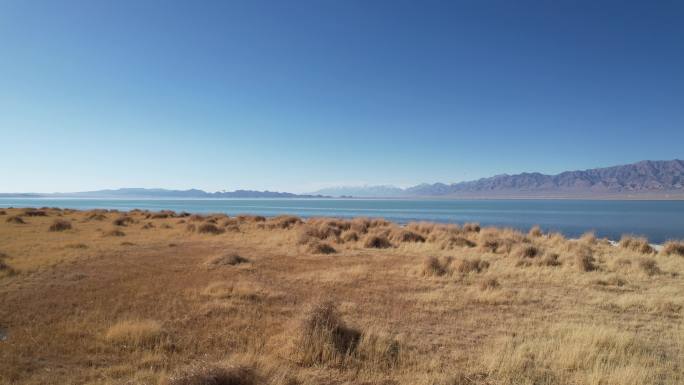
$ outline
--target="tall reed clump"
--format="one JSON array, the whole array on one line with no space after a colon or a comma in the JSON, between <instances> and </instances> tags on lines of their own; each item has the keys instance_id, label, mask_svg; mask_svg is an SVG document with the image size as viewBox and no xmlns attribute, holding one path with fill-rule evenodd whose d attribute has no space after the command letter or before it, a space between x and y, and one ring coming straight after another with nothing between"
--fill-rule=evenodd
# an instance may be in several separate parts
<instances>
[{"instance_id":1,"label":"tall reed clump","mask_svg":"<svg viewBox=\"0 0 684 385\"><path fill-rule=\"evenodd\" d=\"M619 246L626 249L645 254L653 253L655 251L648 241L645 237L639 237L628 235L623 235L619 242Z\"/></svg>"}]
</instances>

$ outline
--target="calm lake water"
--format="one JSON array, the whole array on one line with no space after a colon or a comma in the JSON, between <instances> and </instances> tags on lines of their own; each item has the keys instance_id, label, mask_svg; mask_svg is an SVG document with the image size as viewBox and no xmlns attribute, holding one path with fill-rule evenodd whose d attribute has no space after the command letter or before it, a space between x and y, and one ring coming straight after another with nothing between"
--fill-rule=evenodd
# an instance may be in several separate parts
<instances>
[{"instance_id":1,"label":"calm lake water","mask_svg":"<svg viewBox=\"0 0 684 385\"><path fill-rule=\"evenodd\" d=\"M370 217L381 217L401 223L420 220L450 223L478 222L484 225L506 226L526 230L535 225L540 225L544 230L559 231L570 237L575 237L589 230L594 230L599 236L617 240L621 234L629 233L647 236L651 242L660 243L669 239L684 239L684 201L630 201L580 200L447 200L353 199L243 199L145 200L0 198L0 207L56 207L80 209L103 208L124 210L137 209L159 210L166 209L196 213L225 213L231 215L243 213L271 216L289 214L305 217L318 216L347 217L363 216Z\"/></svg>"}]
</instances>

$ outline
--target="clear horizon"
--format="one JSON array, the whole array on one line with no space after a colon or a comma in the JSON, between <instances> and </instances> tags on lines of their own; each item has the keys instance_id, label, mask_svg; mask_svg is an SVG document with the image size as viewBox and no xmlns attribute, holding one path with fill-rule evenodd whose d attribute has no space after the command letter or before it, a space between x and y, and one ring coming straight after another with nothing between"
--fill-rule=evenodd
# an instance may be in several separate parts
<instances>
[{"instance_id":1,"label":"clear horizon","mask_svg":"<svg viewBox=\"0 0 684 385\"><path fill-rule=\"evenodd\" d=\"M219 190L249 189L305 193L332 186L389 185L404 187L433 182L453 183L506 173L537 172L548 174L633 163L642 160L683 159L684 125L684 45L684 4L673 2L654 4L619 2L491 2L485 3L403 2L327 2L209 1L197 7L185 2L127 1L112 3L96 1L35 2L9 1L0 4L0 41L4 55L0 63L0 136L4 145L0 155L4 176L0 192L75 192L126 187Z\"/></svg>"}]
</instances>

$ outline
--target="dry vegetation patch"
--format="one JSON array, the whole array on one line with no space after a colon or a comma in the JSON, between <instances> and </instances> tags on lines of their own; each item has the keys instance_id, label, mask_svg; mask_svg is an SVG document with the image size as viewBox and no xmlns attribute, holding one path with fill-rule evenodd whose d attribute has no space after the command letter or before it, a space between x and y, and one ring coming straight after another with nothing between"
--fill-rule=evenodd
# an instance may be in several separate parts
<instances>
[{"instance_id":1,"label":"dry vegetation patch","mask_svg":"<svg viewBox=\"0 0 684 385\"><path fill-rule=\"evenodd\" d=\"M250 262L250 260L239 255L235 253L228 253L218 256L209 258L204 264L210 268L214 268L224 266L234 266Z\"/></svg>"},{"instance_id":2,"label":"dry vegetation patch","mask_svg":"<svg viewBox=\"0 0 684 385\"><path fill-rule=\"evenodd\" d=\"M674 241L673 240L666 242L663 246L662 253L666 255L671 255L684 256L684 241Z\"/></svg>"},{"instance_id":3,"label":"dry vegetation patch","mask_svg":"<svg viewBox=\"0 0 684 385\"><path fill-rule=\"evenodd\" d=\"M161 325L158 321L152 320L123 320L111 326L106 332L104 336L105 340L115 345L127 348L147 348L152 347L160 343L163 333Z\"/></svg>"},{"instance_id":4,"label":"dry vegetation patch","mask_svg":"<svg viewBox=\"0 0 684 385\"><path fill-rule=\"evenodd\" d=\"M11 216L6 219L7 224L8 223L17 224L24 224L26 223L21 217L17 216Z\"/></svg>"},{"instance_id":5,"label":"dry vegetation patch","mask_svg":"<svg viewBox=\"0 0 684 385\"><path fill-rule=\"evenodd\" d=\"M671 352L664 351L636 333L623 331L608 327L589 324L580 325L570 324L558 324L538 333L524 333L510 337L499 344L498 348L489 352L486 362L489 373L498 384L533 384L544 385L567 384L612 384L629 385L664 384L661 379L670 369L669 362L673 357Z\"/></svg>"},{"instance_id":6,"label":"dry vegetation patch","mask_svg":"<svg viewBox=\"0 0 684 385\"><path fill-rule=\"evenodd\" d=\"M199 233L216 235L221 234L225 231L224 229L220 228L215 224L210 222L205 222L200 225L197 229L198 234Z\"/></svg>"},{"instance_id":7,"label":"dry vegetation patch","mask_svg":"<svg viewBox=\"0 0 684 385\"><path fill-rule=\"evenodd\" d=\"M645 254L649 254L655 251L648 241L645 237L640 237L625 235L621 237L619 242L619 246L626 249Z\"/></svg>"},{"instance_id":8,"label":"dry vegetation patch","mask_svg":"<svg viewBox=\"0 0 684 385\"><path fill-rule=\"evenodd\" d=\"M64 220L60 219L56 219L49 227L49 231L56 232L58 232L72 229L72 225L71 222Z\"/></svg>"},{"instance_id":9,"label":"dry vegetation patch","mask_svg":"<svg viewBox=\"0 0 684 385\"><path fill-rule=\"evenodd\" d=\"M369 248L383 249L393 247L387 236L383 235L368 235L364 242L364 247Z\"/></svg>"}]
</instances>

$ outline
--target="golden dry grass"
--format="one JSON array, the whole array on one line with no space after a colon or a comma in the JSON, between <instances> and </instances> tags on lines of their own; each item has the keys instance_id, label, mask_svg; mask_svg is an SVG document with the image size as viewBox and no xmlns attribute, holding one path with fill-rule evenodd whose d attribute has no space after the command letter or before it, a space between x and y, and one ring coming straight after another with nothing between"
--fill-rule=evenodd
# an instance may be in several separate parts
<instances>
[{"instance_id":1,"label":"golden dry grass","mask_svg":"<svg viewBox=\"0 0 684 385\"><path fill-rule=\"evenodd\" d=\"M353 219L277 217L194 215L166 212L92 210L87 212L53 209L6 209L6 217L25 218L24 225L0 220L0 352L0 384L244 384L292 385L337 384L437 385L570 384L576 385L631 384L671 385L684 383L684 258L679 257L680 243L671 242L660 253L644 252L646 240L630 240L617 247L591 234L574 241L536 228L524 233L509 229L481 228L478 224L452 225L413 223L404 227L379 219ZM58 219L74 224L68 231L46 231ZM320 254L311 245L325 244L336 251L333 256ZM203 233L196 230L206 224L229 230ZM125 238L106 235L125 230Z\"/></svg>"}]
</instances>

